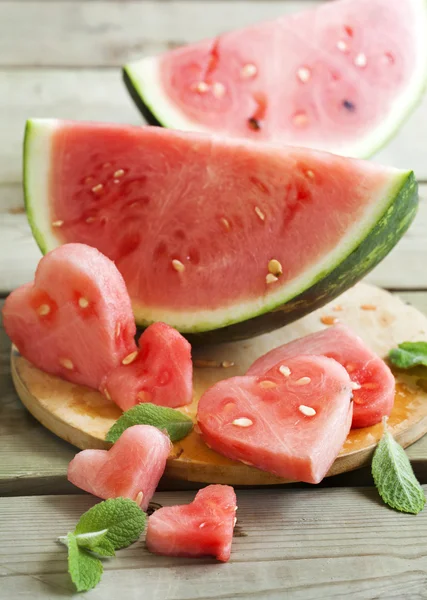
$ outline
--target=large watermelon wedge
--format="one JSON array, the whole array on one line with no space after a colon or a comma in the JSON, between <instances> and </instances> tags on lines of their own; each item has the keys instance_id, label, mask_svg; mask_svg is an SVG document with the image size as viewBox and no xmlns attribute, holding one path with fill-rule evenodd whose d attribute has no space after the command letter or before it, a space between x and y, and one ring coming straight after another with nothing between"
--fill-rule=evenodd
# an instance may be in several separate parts
<instances>
[{"instance_id":1,"label":"large watermelon wedge","mask_svg":"<svg viewBox=\"0 0 427 600\"><path fill-rule=\"evenodd\" d=\"M181 130L221 132L257 140L273 140L288 144L322 149L349 156L367 157L388 140L422 95L427 75L427 4L425 0L342 0L322 4L317 8L221 35L215 38L177 49L157 57L150 57L128 64L124 69L124 78L130 93L145 116L152 122Z\"/></svg>"},{"instance_id":2,"label":"large watermelon wedge","mask_svg":"<svg viewBox=\"0 0 427 600\"><path fill-rule=\"evenodd\" d=\"M70 241L93 245L115 262L127 285L137 322L142 325L161 320L188 334L227 328L226 332L213 332L211 338L244 337L291 322L332 299L359 280L387 254L408 227L417 209L417 187L412 173L306 149L285 148L234 139L221 139L151 127L144 128L114 125L38 120L28 122L25 144L25 193L28 218L43 252Z\"/></svg>"}]
</instances>

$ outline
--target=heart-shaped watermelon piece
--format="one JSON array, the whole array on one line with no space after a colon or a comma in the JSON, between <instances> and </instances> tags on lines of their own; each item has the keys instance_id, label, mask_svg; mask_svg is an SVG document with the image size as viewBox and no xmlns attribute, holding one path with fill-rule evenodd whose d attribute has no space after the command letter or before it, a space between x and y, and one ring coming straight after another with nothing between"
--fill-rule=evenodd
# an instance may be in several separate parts
<instances>
[{"instance_id":1,"label":"heart-shaped watermelon piece","mask_svg":"<svg viewBox=\"0 0 427 600\"><path fill-rule=\"evenodd\" d=\"M34 282L19 287L7 297L3 310L4 326L7 333L22 355L38 368L73 382L86 385L96 389L101 388L108 373L120 364L124 358L136 350L134 339L136 329L130 299L123 279L113 262L94 248L83 244L67 244L54 250L41 259L37 269Z\"/></svg>"},{"instance_id":2,"label":"heart-shaped watermelon piece","mask_svg":"<svg viewBox=\"0 0 427 600\"><path fill-rule=\"evenodd\" d=\"M145 511L155 491L165 468L171 445L170 438L156 428L148 425L135 425L125 430L118 440L110 450L84 450L76 455L69 465L67 474L68 480L76 486L96 496L104 499L120 497L129 498L136 501Z\"/></svg>"},{"instance_id":3,"label":"heart-shaped watermelon piece","mask_svg":"<svg viewBox=\"0 0 427 600\"><path fill-rule=\"evenodd\" d=\"M210 485L198 491L193 502L187 505L164 507L159 509L149 517L146 538L146 543L149 551L157 554L174 556L193 557L212 556L225 563L230 557L233 533L236 517L236 496L232 487L225 485Z\"/></svg>"},{"instance_id":4,"label":"heart-shaped watermelon piece","mask_svg":"<svg viewBox=\"0 0 427 600\"><path fill-rule=\"evenodd\" d=\"M104 392L110 398L124 411L141 402L148 402L172 408L191 403L192 399L192 372L191 345L179 332L164 323L158 322L148 327L139 339L139 352L134 354L120 366L113 371L106 381Z\"/></svg>"},{"instance_id":5,"label":"heart-shaped watermelon piece","mask_svg":"<svg viewBox=\"0 0 427 600\"><path fill-rule=\"evenodd\" d=\"M206 392L199 401L197 419L204 441L214 450L232 459L240 461L284 478L313 483L319 483L326 474L339 452L349 432L353 412L352 397L352 387L349 375L343 366L334 360L326 357L302 355L278 364L263 376L240 376L220 381Z\"/></svg>"}]
</instances>

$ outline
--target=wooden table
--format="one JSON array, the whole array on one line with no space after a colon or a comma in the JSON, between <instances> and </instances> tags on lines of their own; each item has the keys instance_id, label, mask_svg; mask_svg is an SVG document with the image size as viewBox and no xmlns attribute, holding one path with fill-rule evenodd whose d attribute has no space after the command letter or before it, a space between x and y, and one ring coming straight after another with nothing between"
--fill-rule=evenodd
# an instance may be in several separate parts
<instances>
[{"instance_id":1,"label":"wooden table","mask_svg":"<svg viewBox=\"0 0 427 600\"><path fill-rule=\"evenodd\" d=\"M427 510L415 517L392 512L379 502L368 469L326 480L320 490L308 486L238 491L239 519L231 562L220 566L213 561L161 558L148 554L142 541L120 553L116 559L107 563L104 578L95 590L80 597L101 598L126 597L164 600L221 598L316 599L427 598ZM24 213L21 186L21 142L26 117L53 117L118 121L138 124L142 121L121 83L119 66L130 59L212 35L227 29L317 4L309 1L144 0L0 0L0 292L4 298L11 289L31 279L41 254L33 241ZM95 502L89 495L78 495L66 479L66 466L76 450L41 427L21 406L14 391L9 372L9 341L2 329L0 333L0 566L0 598L62 598L74 595L67 575L65 552L54 540L73 526L79 515ZM418 218L399 245L368 279L397 293L427 313L427 202L422 201ZM427 95L399 134L374 160L402 167L413 167L421 183L421 197L427 192ZM421 483L427 484L427 437L407 450ZM187 502L193 497L193 491L163 491L154 498L162 504ZM167 481L168 490L177 486Z\"/></svg>"}]
</instances>

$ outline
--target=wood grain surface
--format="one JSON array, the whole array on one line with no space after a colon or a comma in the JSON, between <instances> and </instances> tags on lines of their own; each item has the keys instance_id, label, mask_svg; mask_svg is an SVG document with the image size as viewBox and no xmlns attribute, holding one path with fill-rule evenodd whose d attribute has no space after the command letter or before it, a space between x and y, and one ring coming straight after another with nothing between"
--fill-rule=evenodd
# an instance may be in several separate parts
<instances>
[{"instance_id":1,"label":"wood grain surface","mask_svg":"<svg viewBox=\"0 0 427 600\"><path fill-rule=\"evenodd\" d=\"M237 491L238 516L230 563L220 564L211 559L191 559L160 557L149 554L144 545L144 536L134 545L118 552L115 558L104 561L105 571L99 586L89 593L74 597L102 600L120 597L154 600L226 600L237 599L260 600L341 600L348 597L354 600L420 600L426 598L427 580L427 510L415 517L394 512L383 505L374 489L355 488L351 489ZM72 595L72 585L66 572L66 551L55 539L73 529L80 515L97 501L87 496L43 496L41 497L0 499L0 572L2 579L0 598L7 600L18 598L59 600ZM152 500L163 505L191 502L195 492L157 493Z\"/></svg>"}]
</instances>

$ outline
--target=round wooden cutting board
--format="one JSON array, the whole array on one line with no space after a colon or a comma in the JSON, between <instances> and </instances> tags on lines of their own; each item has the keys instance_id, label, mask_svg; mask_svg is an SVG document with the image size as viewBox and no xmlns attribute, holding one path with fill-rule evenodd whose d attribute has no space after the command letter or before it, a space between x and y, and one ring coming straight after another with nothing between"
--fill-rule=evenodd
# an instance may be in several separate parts
<instances>
[{"instance_id":1,"label":"round wooden cutting board","mask_svg":"<svg viewBox=\"0 0 427 600\"><path fill-rule=\"evenodd\" d=\"M254 360L274 347L325 327L335 319L349 325L380 357L386 357L390 349L404 341L427 340L427 317L395 296L376 287L361 283L330 304L294 323L276 331L248 340L195 349L193 355L195 363L194 378L195 399L191 405L180 410L195 417L198 399L205 390L219 380L244 373ZM106 433L122 412L116 405L94 390L67 382L37 370L13 348L11 360L12 375L17 392L23 403L36 419L55 434L81 449L92 448L108 449L111 445L104 441ZM194 430L190 435L175 444L165 474L174 479L210 483L226 483L238 485L259 485L281 483L286 481L270 474L228 459L209 449L203 442L198 432ZM427 381L420 378L416 368L409 374L396 370L396 392L395 405L389 420L389 427L396 439L405 447L416 441L427 432ZM382 434L382 424L371 427L351 431L340 454L327 475L333 475L352 470L368 464L375 446Z\"/></svg>"}]
</instances>

